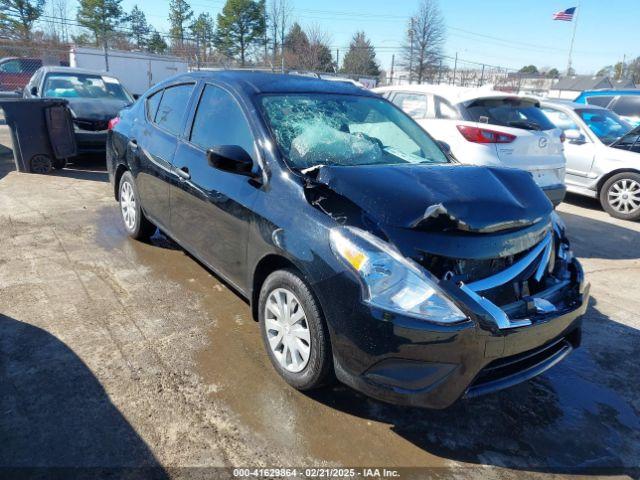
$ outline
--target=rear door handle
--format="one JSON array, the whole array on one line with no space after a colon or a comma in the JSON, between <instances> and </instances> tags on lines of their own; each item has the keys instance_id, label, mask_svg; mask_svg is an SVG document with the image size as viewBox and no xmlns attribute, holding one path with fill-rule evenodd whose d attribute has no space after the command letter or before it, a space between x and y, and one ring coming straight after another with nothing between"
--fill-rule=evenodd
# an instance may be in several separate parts
<instances>
[{"instance_id":1,"label":"rear door handle","mask_svg":"<svg viewBox=\"0 0 640 480\"><path fill-rule=\"evenodd\" d=\"M186 166L176 170L177 175L182 179L185 180L189 180L191 177L188 167L186 167Z\"/></svg>"}]
</instances>

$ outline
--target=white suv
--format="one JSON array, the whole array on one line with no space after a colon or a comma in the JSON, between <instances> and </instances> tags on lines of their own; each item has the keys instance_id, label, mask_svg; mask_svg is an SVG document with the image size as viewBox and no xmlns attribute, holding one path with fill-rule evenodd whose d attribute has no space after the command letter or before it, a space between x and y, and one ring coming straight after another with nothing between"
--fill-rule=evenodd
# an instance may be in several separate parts
<instances>
[{"instance_id":1,"label":"white suv","mask_svg":"<svg viewBox=\"0 0 640 480\"><path fill-rule=\"evenodd\" d=\"M536 182L545 192L554 205L559 204L565 196L566 188L564 183L566 162L563 152L564 135L561 129L554 126L541 110L538 100L528 97L513 95L495 91L447 86L419 85L403 85L377 88L373 90L397 105L410 115L434 138L447 144L458 161L470 164L503 166L523 169L531 172Z\"/></svg>"}]
</instances>

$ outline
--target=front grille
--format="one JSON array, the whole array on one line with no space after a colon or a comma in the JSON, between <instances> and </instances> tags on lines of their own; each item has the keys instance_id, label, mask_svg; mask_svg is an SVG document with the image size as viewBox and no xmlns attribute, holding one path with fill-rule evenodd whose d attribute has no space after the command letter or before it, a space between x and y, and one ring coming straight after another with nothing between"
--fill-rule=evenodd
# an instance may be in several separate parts
<instances>
[{"instance_id":1,"label":"front grille","mask_svg":"<svg viewBox=\"0 0 640 480\"><path fill-rule=\"evenodd\" d=\"M108 129L108 120L89 120L75 119L74 122L77 127L82 130L89 131L103 131Z\"/></svg>"}]
</instances>

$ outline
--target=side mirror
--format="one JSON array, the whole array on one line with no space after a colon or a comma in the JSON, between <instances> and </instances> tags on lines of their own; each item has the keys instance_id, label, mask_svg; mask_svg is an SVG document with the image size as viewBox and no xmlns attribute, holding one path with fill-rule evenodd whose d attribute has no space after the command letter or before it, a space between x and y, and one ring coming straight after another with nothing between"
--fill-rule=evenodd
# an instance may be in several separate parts
<instances>
[{"instance_id":1,"label":"side mirror","mask_svg":"<svg viewBox=\"0 0 640 480\"><path fill-rule=\"evenodd\" d=\"M450 155L452 154L450 145L448 143L441 140L436 140L436 142L444 153L448 155Z\"/></svg>"},{"instance_id":2,"label":"side mirror","mask_svg":"<svg viewBox=\"0 0 640 480\"><path fill-rule=\"evenodd\" d=\"M37 96L38 94L38 88L36 86L32 86L34 87L31 87L30 92L32 96Z\"/></svg>"},{"instance_id":3,"label":"side mirror","mask_svg":"<svg viewBox=\"0 0 640 480\"><path fill-rule=\"evenodd\" d=\"M569 129L564 132L567 140L571 143L576 144L582 144L586 143L586 139L585 137L579 130L575 129Z\"/></svg>"},{"instance_id":4,"label":"side mirror","mask_svg":"<svg viewBox=\"0 0 640 480\"><path fill-rule=\"evenodd\" d=\"M236 145L221 145L210 148L207 152L208 163L212 167L226 172L233 173L250 177L255 177L260 176L253 172L253 161L249 153L241 147Z\"/></svg>"},{"instance_id":5,"label":"side mirror","mask_svg":"<svg viewBox=\"0 0 640 480\"><path fill-rule=\"evenodd\" d=\"M138 100L139 99L141 95L139 94L133 94L132 96L134 100Z\"/></svg>"}]
</instances>

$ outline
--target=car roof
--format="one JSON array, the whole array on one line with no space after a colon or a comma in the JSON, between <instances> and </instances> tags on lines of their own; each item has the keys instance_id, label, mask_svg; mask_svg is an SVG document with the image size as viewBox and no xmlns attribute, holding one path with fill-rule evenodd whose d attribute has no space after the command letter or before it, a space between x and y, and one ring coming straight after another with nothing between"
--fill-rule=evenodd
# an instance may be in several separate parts
<instances>
[{"instance_id":1,"label":"car roof","mask_svg":"<svg viewBox=\"0 0 640 480\"><path fill-rule=\"evenodd\" d=\"M163 82L158 86L163 86L182 81L194 80L217 81L230 85L249 96L260 94L279 93L322 93L347 94L377 97L374 93L356 86L348 82L332 81L292 74L281 74L259 71L217 70L219 71L200 71L177 75Z\"/></svg>"},{"instance_id":2,"label":"car roof","mask_svg":"<svg viewBox=\"0 0 640 480\"><path fill-rule=\"evenodd\" d=\"M472 88L447 85L412 84L410 85L405 85L381 87L373 90L374 92L381 93L391 91L411 92L422 93L429 93L441 96L453 103L464 103L473 100L485 98L506 97L516 97L536 100L535 98L527 95L521 95L498 91L487 88Z\"/></svg>"},{"instance_id":3,"label":"car roof","mask_svg":"<svg viewBox=\"0 0 640 480\"><path fill-rule=\"evenodd\" d=\"M599 106L574 102L570 101L558 100L541 100L541 105L544 106L546 105L558 107L564 107L571 110L582 109L607 110L607 109Z\"/></svg>"},{"instance_id":4,"label":"car roof","mask_svg":"<svg viewBox=\"0 0 640 480\"><path fill-rule=\"evenodd\" d=\"M578 98L585 95L596 96L616 96L620 95L624 96L631 95L640 95L640 89L623 89L619 90L613 89L599 89L597 90L586 90L581 93Z\"/></svg>"},{"instance_id":5,"label":"car roof","mask_svg":"<svg viewBox=\"0 0 640 480\"><path fill-rule=\"evenodd\" d=\"M117 78L117 76L109 72L96 70L77 68L72 67L56 66L44 66L41 70L45 73L64 73L69 74L92 75L107 76Z\"/></svg>"}]
</instances>

